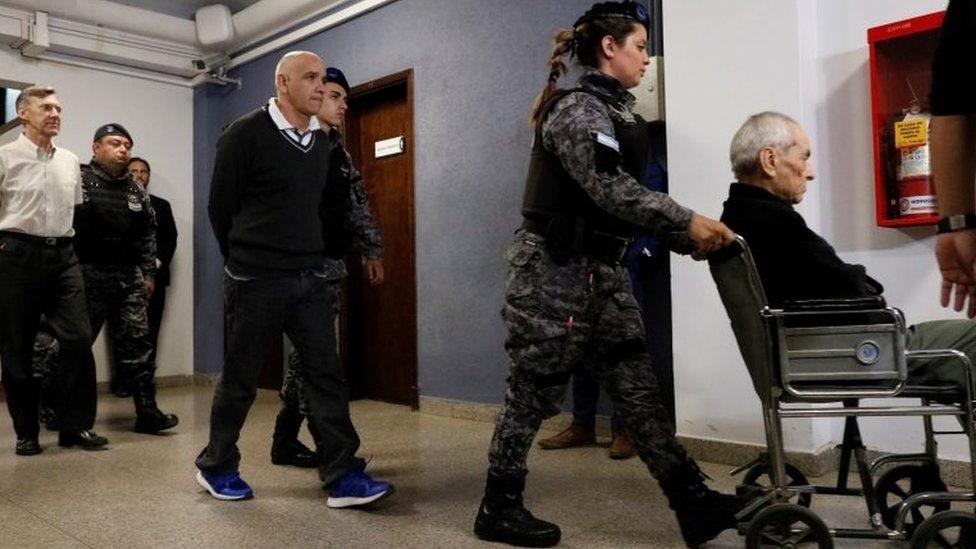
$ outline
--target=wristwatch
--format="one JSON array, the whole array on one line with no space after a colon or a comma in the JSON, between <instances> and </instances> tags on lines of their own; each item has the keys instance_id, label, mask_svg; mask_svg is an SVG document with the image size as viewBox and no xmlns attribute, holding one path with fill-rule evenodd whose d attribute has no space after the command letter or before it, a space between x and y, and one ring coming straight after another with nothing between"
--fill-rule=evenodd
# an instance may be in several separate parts
<instances>
[{"instance_id":1,"label":"wristwatch","mask_svg":"<svg viewBox=\"0 0 976 549\"><path fill-rule=\"evenodd\" d=\"M939 220L937 226L937 233L941 234L968 229L976 229L976 214L960 214L944 217Z\"/></svg>"}]
</instances>

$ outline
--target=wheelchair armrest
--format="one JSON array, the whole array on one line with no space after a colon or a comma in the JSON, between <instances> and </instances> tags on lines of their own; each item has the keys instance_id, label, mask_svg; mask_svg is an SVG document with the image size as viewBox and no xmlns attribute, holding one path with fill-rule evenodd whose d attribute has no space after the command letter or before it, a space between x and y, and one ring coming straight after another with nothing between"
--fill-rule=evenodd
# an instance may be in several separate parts
<instances>
[{"instance_id":1,"label":"wheelchair armrest","mask_svg":"<svg viewBox=\"0 0 976 549\"><path fill-rule=\"evenodd\" d=\"M868 296L870 297L854 298L814 299L804 300L788 300L784 302L783 309L786 312L836 312L877 310L886 308L886 302L882 296Z\"/></svg>"}]
</instances>

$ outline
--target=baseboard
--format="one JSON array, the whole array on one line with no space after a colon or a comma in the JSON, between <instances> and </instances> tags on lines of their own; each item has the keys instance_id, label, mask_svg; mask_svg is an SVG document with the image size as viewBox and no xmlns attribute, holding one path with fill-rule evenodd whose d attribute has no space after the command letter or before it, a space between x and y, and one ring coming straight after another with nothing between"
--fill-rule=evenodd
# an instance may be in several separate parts
<instances>
[{"instance_id":1,"label":"baseboard","mask_svg":"<svg viewBox=\"0 0 976 549\"><path fill-rule=\"evenodd\" d=\"M218 373L208 374L200 373L196 373L192 376L192 385L195 386L208 387L212 388L215 387L220 376Z\"/></svg>"},{"instance_id":2,"label":"baseboard","mask_svg":"<svg viewBox=\"0 0 976 549\"><path fill-rule=\"evenodd\" d=\"M759 445L718 440L679 436L680 442L696 460L730 465L730 469L749 462L759 454L765 451L765 447ZM494 423L502 406L421 396L419 400L419 412L430 415ZM816 452L787 452L787 461L811 477L826 475L837 470L840 456L839 448L832 447ZM972 483L969 462L941 459L939 461L944 480L951 486L969 487ZM571 413L564 412L543 422L541 430L546 432L563 430L572 423ZM610 437L610 422L608 417L598 416L596 430L599 437ZM869 461L886 454L881 451L868 450Z\"/></svg>"}]
</instances>

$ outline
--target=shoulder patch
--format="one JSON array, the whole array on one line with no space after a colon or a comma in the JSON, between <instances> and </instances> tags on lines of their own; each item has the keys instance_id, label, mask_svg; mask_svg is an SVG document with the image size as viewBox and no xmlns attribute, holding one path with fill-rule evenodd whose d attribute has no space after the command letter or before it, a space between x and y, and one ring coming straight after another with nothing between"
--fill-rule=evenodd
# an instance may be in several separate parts
<instances>
[{"instance_id":1,"label":"shoulder patch","mask_svg":"<svg viewBox=\"0 0 976 549\"><path fill-rule=\"evenodd\" d=\"M597 143L604 146L614 150L619 153L620 151L620 146L618 141L612 137L601 132L596 131L592 131L591 135Z\"/></svg>"}]
</instances>

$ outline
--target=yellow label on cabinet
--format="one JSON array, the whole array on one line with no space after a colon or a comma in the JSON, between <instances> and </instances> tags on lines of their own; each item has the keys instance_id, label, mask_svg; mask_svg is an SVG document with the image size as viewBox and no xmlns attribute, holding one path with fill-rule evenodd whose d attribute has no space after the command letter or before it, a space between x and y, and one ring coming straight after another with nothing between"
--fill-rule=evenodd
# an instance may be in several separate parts
<instances>
[{"instance_id":1,"label":"yellow label on cabinet","mask_svg":"<svg viewBox=\"0 0 976 549\"><path fill-rule=\"evenodd\" d=\"M894 123L895 143L896 148L916 147L928 145L927 119L923 118L912 118Z\"/></svg>"}]
</instances>

